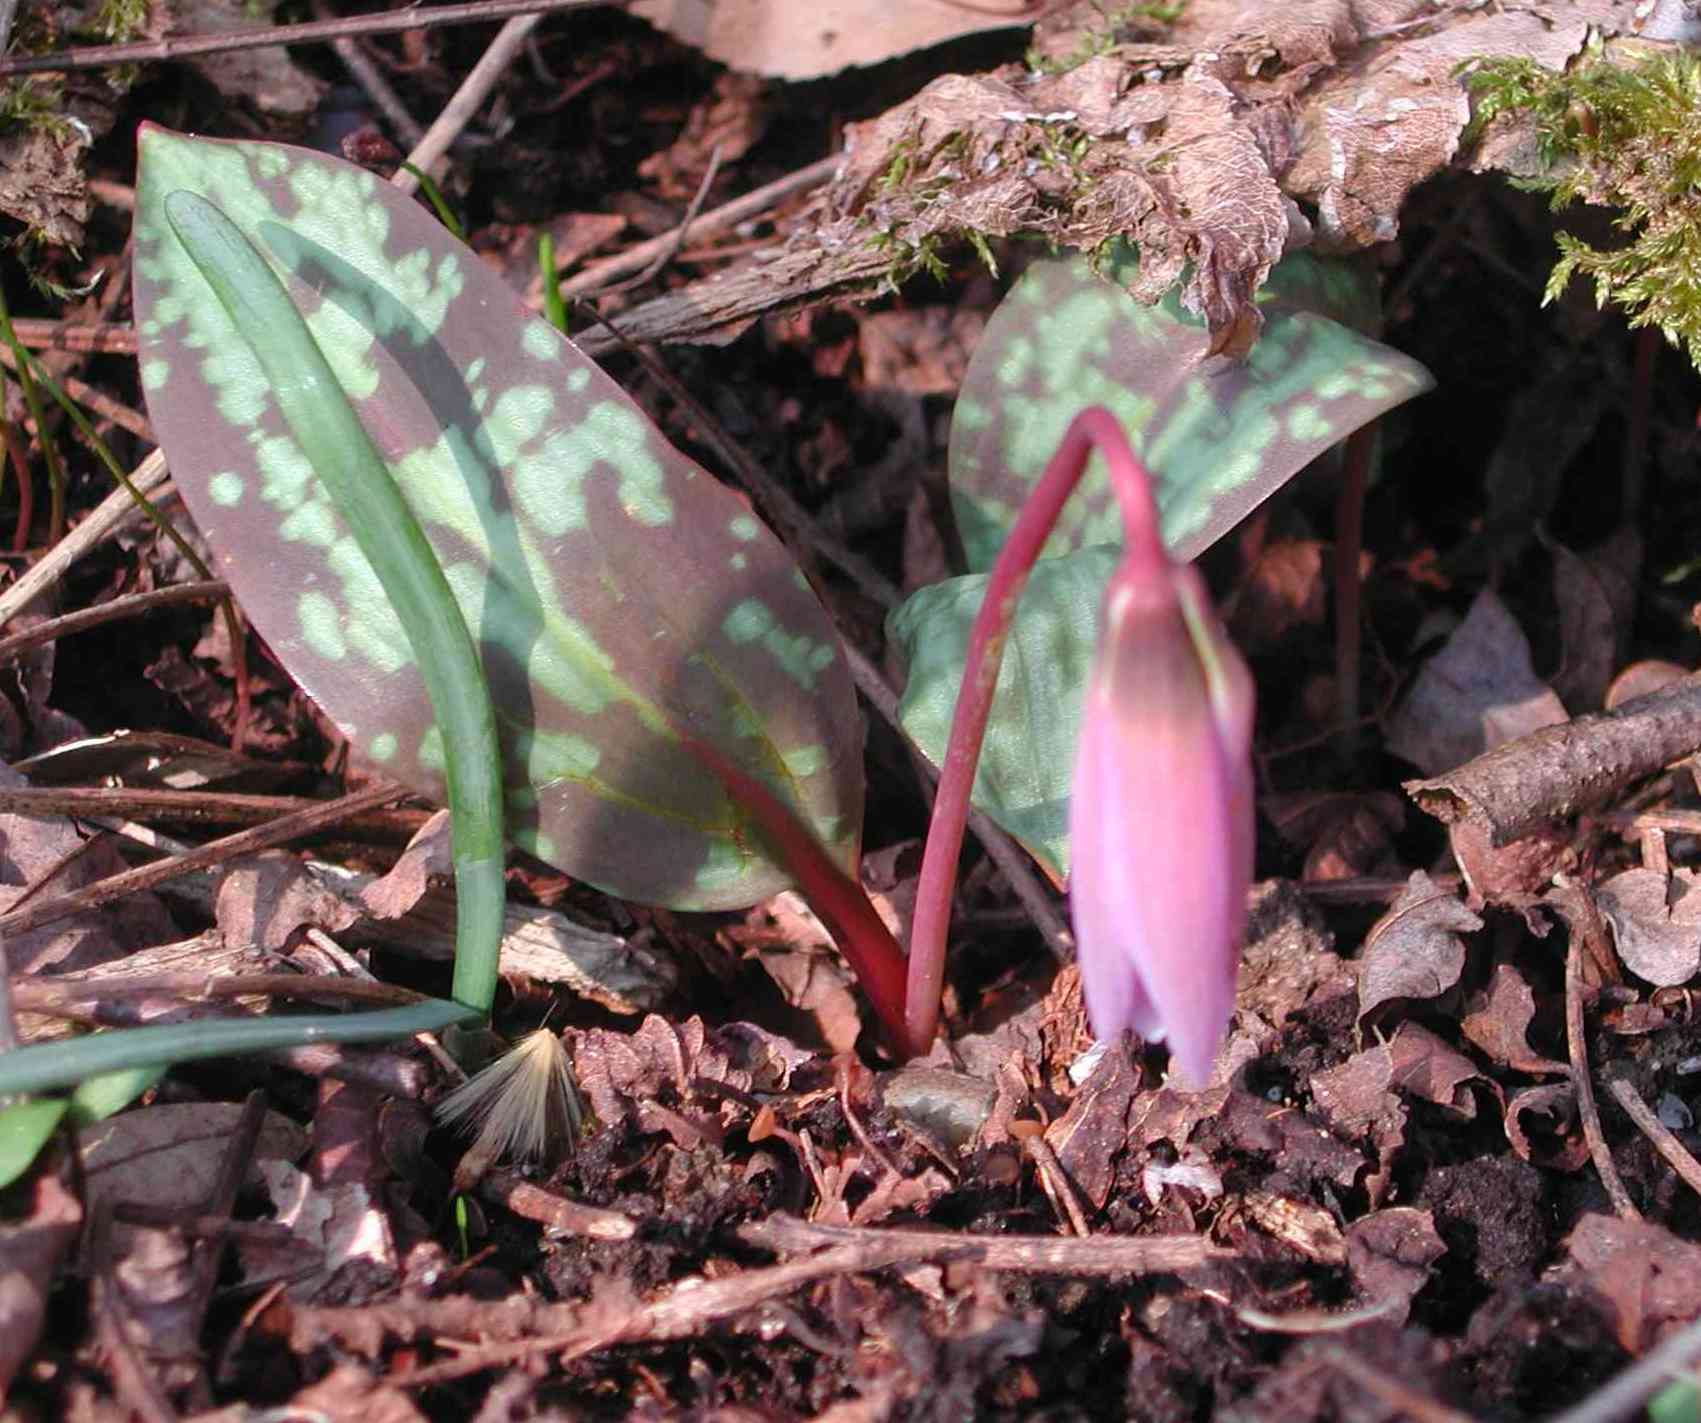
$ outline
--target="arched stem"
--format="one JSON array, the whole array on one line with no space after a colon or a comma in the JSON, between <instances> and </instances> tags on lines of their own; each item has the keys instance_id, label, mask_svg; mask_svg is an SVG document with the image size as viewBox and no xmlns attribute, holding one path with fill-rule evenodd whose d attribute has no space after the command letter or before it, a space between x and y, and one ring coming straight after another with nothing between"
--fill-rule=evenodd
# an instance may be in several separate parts
<instances>
[{"instance_id":1,"label":"arched stem","mask_svg":"<svg viewBox=\"0 0 1701 1423\"><path fill-rule=\"evenodd\" d=\"M1167 560L1149 477L1115 418L1102 407L1090 407L1076 416L1020 513L989 574L983 600L973 626L923 858L911 937L904 1002L904 1035L915 1051L925 1051L937 1030L954 887L970 797L1002 659L1004 643L1026 580L1096 448L1104 456L1124 524L1125 558Z\"/></svg>"}]
</instances>

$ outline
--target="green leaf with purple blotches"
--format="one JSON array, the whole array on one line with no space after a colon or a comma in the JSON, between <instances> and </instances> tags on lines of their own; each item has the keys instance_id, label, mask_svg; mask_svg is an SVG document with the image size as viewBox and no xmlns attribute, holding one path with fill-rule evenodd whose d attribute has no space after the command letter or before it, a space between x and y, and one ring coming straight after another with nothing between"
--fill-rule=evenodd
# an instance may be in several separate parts
<instances>
[{"instance_id":1,"label":"green leaf with purple blotches","mask_svg":"<svg viewBox=\"0 0 1701 1423\"><path fill-rule=\"evenodd\" d=\"M1083 257L1035 262L995 312L969 366L953 419L949 465L953 506L973 574L920 590L890 618L889 631L909 665L899 716L910 737L936 763L943 757L973 621L990 567L1018 511L1077 412L1100 403L1117 416L1152 473L1166 544L1178 559L1195 557L1318 455L1376 416L1431 387L1424 367L1356 330L1376 323L1376 288L1363 269L1295 253L1275 268L1260 298L1267 324L1245 363L1209 355L1206 323L1181 308L1179 287L1148 308L1119 286L1134 279L1134 257L1116 247L1097 276ZM1031 576L1011 629L975 785L974 803L1014 834L1058 880L1068 869L1068 798L1084 684L1096 643L1099 601L1117 558L1122 523L1097 454Z\"/></svg>"},{"instance_id":2,"label":"green leaf with purple blotches","mask_svg":"<svg viewBox=\"0 0 1701 1423\"><path fill-rule=\"evenodd\" d=\"M847 867L854 861L861 819L860 731L846 664L831 625L789 555L740 498L666 444L634 402L421 208L361 168L288 145L192 139L149 126L142 133L136 221L135 307L143 381L153 422L184 498L259 631L302 686L381 771L440 799L442 748L409 647L375 578L282 422L256 362L166 225L161 204L176 189L200 193L232 219L280 275L440 559L479 647L501 725L511 832L518 843L577 877L628 898L694 910L750 904L789 882L688 739L707 744L774 789Z\"/></svg>"},{"instance_id":3,"label":"green leaf with purple blotches","mask_svg":"<svg viewBox=\"0 0 1701 1423\"><path fill-rule=\"evenodd\" d=\"M1094 273L1085 257L1035 261L995 311L968 367L953 418L948 462L952 502L971 570L989 569L1014 517L1076 412L1101 403L1117 417L1153 476L1167 544L1177 559L1192 559L1315 458L1364 424L1434 384L1422 365L1361 333L1376 322L1375 280L1360 267L1296 252L1276 267L1258 297L1266 325L1245 362L1210 355L1206 322L1181 307L1179 286L1148 307L1123 289L1135 276L1135 257L1119 243ZM1120 539L1117 512L1098 456L1063 514L1046 556Z\"/></svg>"}]
</instances>

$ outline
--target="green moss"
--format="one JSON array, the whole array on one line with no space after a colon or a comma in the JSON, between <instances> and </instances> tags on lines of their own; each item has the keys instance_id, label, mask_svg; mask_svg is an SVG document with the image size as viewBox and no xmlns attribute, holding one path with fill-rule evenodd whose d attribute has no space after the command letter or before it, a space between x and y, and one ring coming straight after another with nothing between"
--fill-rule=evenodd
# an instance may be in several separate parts
<instances>
[{"instance_id":1,"label":"green moss","mask_svg":"<svg viewBox=\"0 0 1701 1423\"><path fill-rule=\"evenodd\" d=\"M1029 50L1024 62L1033 73L1053 75L1065 73L1099 56L1111 53L1128 38L1124 32L1142 23L1168 26L1178 20L1186 9L1186 0L1164 3L1160 0L1144 0L1144 3L1134 3L1117 6L1095 5L1103 21L1102 25L1084 31L1071 51L1065 56L1048 56L1035 49Z\"/></svg>"},{"instance_id":2,"label":"green moss","mask_svg":"<svg viewBox=\"0 0 1701 1423\"><path fill-rule=\"evenodd\" d=\"M55 78L28 77L0 84L0 130L16 127L46 130L61 138L69 137L70 125L63 111L64 95L62 82Z\"/></svg>"},{"instance_id":3,"label":"green moss","mask_svg":"<svg viewBox=\"0 0 1701 1423\"><path fill-rule=\"evenodd\" d=\"M1538 154L1546 171L1519 184L1548 192L1556 209L1579 199L1623 209L1615 224L1630 236L1624 246L1602 251L1567 233L1557 237L1560 253L1543 300L1553 301L1577 274L1594 279L1597 303L1614 302L1628 313L1631 326L1654 325L1701 370L1701 59L1679 50L1629 65L1610 62L1597 49L1564 75L1522 59L1477 62L1467 81L1476 101L1469 139L1495 118L1526 114L1533 122Z\"/></svg>"}]
</instances>

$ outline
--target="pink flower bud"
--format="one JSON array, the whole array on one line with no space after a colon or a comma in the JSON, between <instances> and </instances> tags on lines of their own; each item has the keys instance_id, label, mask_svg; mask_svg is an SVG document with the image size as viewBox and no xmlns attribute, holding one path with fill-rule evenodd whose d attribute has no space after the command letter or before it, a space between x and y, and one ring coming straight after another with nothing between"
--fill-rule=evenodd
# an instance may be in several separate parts
<instances>
[{"instance_id":1,"label":"pink flower bud","mask_svg":"<svg viewBox=\"0 0 1701 1423\"><path fill-rule=\"evenodd\" d=\"M1168 1040L1179 1075L1203 1088L1233 1008L1253 852L1251 744L1255 692L1251 675L1212 611L1202 579L1192 567L1173 564L1154 537L1134 540L1106 589L1096 660L1086 689L1071 800L1071 894L1080 973L1093 1031L1103 1038L1131 1028L1143 1038Z\"/></svg>"}]
</instances>

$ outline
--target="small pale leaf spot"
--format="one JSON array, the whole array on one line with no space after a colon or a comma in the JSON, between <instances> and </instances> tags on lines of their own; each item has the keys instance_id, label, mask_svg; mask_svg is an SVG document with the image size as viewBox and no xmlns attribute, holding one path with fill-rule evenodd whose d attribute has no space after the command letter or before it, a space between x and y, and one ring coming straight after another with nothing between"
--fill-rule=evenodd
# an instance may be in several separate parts
<instances>
[{"instance_id":1,"label":"small pale leaf spot","mask_svg":"<svg viewBox=\"0 0 1701 1423\"><path fill-rule=\"evenodd\" d=\"M742 553L735 553L729 560L730 567L735 571L741 572L746 569L748 562L746 555Z\"/></svg>"},{"instance_id":2,"label":"small pale leaf spot","mask_svg":"<svg viewBox=\"0 0 1701 1423\"><path fill-rule=\"evenodd\" d=\"M569 392L575 394L581 393L589 386L591 379L591 372L587 367L581 366L572 370L567 377L566 385Z\"/></svg>"},{"instance_id":3,"label":"small pale leaf spot","mask_svg":"<svg viewBox=\"0 0 1701 1423\"><path fill-rule=\"evenodd\" d=\"M221 471L211 476L208 483L209 495L215 504L227 508L236 506L243 496L245 485L242 476L232 471Z\"/></svg>"},{"instance_id":4,"label":"small pale leaf spot","mask_svg":"<svg viewBox=\"0 0 1701 1423\"><path fill-rule=\"evenodd\" d=\"M297 598L297 614L303 638L313 652L329 661L342 661L347 655L348 649L343 633L340 614L336 604L323 592L307 591Z\"/></svg>"},{"instance_id":5,"label":"small pale leaf spot","mask_svg":"<svg viewBox=\"0 0 1701 1423\"><path fill-rule=\"evenodd\" d=\"M527 354L538 360L551 361L560 359L561 343L552 327L543 321L533 319L525 323L522 330L522 346Z\"/></svg>"},{"instance_id":6,"label":"small pale leaf spot","mask_svg":"<svg viewBox=\"0 0 1701 1423\"><path fill-rule=\"evenodd\" d=\"M751 516L742 514L735 517L729 522L728 529L730 534L736 539L743 541L750 541L755 539L758 535L760 527L756 519Z\"/></svg>"},{"instance_id":7,"label":"small pale leaf spot","mask_svg":"<svg viewBox=\"0 0 1701 1423\"><path fill-rule=\"evenodd\" d=\"M372 760L381 764L387 763L395 757L399 749L398 737L392 732L382 732L374 736L368 745L368 755Z\"/></svg>"},{"instance_id":8,"label":"small pale leaf spot","mask_svg":"<svg viewBox=\"0 0 1701 1423\"><path fill-rule=\"evenodd\" d=\"M170 378L170 362L160 358L150 358L141 363L140 372L144 388L150 392L160 390Z\"/></svg>"},{"instance_id":9,"label":"small pale leaf spot","mask_svg":"<svg viewBox=\"0 0 1701 1423\"><path fill-rule=\"evenodd\" d=\"M793 777L801 779L817 774L828 766L825 746L815 743L795 748L783 754L783 762L787 770Z\"/></svg>"},{"instance_id":10,"label":"small pale leaf spot","mask_svg":"<svg viewBox=\"0 0 1701 1423\"><path fill-rule=\"evenodd\" d=\"M334 510L328 500L316 498L304 502L280 523L279 534L288 541L305 543L322 548L330 548L338 539L338 527Z\"/></svg>"}]
</instances>

